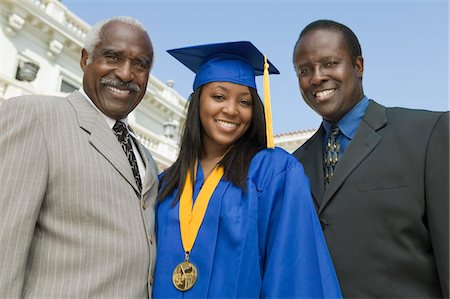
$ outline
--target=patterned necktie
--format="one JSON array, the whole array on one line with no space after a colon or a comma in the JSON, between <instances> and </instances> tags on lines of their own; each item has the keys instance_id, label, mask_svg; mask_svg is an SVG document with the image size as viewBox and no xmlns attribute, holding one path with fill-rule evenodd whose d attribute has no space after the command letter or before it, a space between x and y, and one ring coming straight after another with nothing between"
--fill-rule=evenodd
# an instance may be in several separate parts
<instances>
[{"instance_id":1,"label":"patterned necktie","mask_svg":"<svg viewBox=\"0 0 450 299\"><path fill-rule=\"evenodd\" d=\"M139 172L136 158L134 153L132 149L131 138L128 130L125 124L120 121L116 121L115 126L114 124L113 130L118 139L119 142L129 161L137 186L140 192L142 189L142 184Z\"/></svg>"},{"instance_id":2,"label":"patterned necktie","mask_svg":"<svg viewBox=\"0 0 450 299\"><path fill-rule=\"evenodd\" d=\"M324 154L324 171L325 187L326 189L332 176L333 176L335 167L339 159L340 144L338 143L337 138L340 133L340 129L334 124L330 129L328 133L328 137Z\"/></svg>"}]
</instances>

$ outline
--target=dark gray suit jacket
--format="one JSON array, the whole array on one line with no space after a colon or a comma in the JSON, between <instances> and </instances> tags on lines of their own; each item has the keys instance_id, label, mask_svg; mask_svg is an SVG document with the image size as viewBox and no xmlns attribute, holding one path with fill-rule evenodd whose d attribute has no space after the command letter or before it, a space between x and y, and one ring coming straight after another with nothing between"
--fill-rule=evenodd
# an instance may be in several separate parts
<instances>
[{"instance_id":1,"label":"dark gray suit jacket","mask_svg":"<svg viewBox=\"0 0 450 299\"><path fill-rule=\"evenodd\" d=\"M323 182L322 148L324 129L322 128L293 154L303 165L310 179L313 196L344 296L350 298L390 298L407 297L412 298L449 297L449 114L436 112L398 108L388 108L371 101L359 128L337 165L334 176L326 191Z\"/></svg>"}]
</instances>

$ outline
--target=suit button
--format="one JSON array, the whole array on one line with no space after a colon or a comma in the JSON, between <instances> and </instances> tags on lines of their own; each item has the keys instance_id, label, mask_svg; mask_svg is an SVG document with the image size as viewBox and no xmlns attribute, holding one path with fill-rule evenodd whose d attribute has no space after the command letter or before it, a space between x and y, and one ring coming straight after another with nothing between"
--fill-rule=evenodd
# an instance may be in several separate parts
<instances>
[{"instance_id":1,"label":"suit button","mask_svg":"<svg viewBox=\"0 0 450 299\"><path fill-rule=\"evenodd\" d=\"M152 285L153 285L154 281L154 277L153 274L150 274L149 280L149 284Z\"/></svg>"},{"instance_id":2,"label":"suit button","mask_svg":"<svg viewBox=\"0 0 450 299\"><path fill-rule=\"evenodd\" d=\"M142 205L143 210L146 210L148 207L148 205L145 201Z\"/></svg>"},{"instance_id":3,"label":"suit button","mask_svg":"<svg viewBox=\"0 0 450 299\"><path fill-rule=\"evenodd\" d=\"M323 219L320 219L320 223L323 231L324 230L325 230L327 225L329 224Z\"/></svg>"},{"instance_id":4,"label":"suit button","mask_svg":"<svg viewBox=\"0 0 450 299\"><path fill-rule=\"evenodd\" d=\"M149 237L150 244L152 244L152 246L155 240L154 234L150 234Z\"/></svg>"}]
</instances>

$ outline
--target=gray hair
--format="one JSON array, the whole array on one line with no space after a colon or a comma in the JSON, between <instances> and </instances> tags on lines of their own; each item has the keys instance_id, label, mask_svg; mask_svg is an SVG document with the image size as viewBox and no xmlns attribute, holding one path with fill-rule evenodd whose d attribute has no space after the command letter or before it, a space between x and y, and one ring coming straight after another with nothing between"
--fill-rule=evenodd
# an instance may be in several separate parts
<instances>
[{"instance_id":1,"label":"gray hair","mask_svg":"<svg viewBox=\"0 0 450 299\"><path fill-rule=\"evenodd\" d=\"M110 23L116 22L133 26L142 31L148 34L142 23L131 17L127 16L116 16L96 23L86 35L84 42L84 48L87 52L88 56L87 60L87 64L91 63L93 59L94 52L101 40L101 33L104 26Z\"/></svg>"}]
</instances>

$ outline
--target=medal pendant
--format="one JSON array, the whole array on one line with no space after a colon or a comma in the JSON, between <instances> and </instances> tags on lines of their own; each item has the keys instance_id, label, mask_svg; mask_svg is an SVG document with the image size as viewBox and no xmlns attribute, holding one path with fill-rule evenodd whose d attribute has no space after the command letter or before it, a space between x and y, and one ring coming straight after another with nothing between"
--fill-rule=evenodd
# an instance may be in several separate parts
<instances>
[{"instance_id":1,"label":"medal pendant","mask_svg":"<svg viewBox=\"0 0 450 299\"><path fill-rule=\"evenodd\" d=\"M174 285L178 290L182 291L186 291L192 288L196 282L198 275L197 269L194 264L186 260L176 266L173 272L172 279Z\"/></svg>"}]
</instances>

